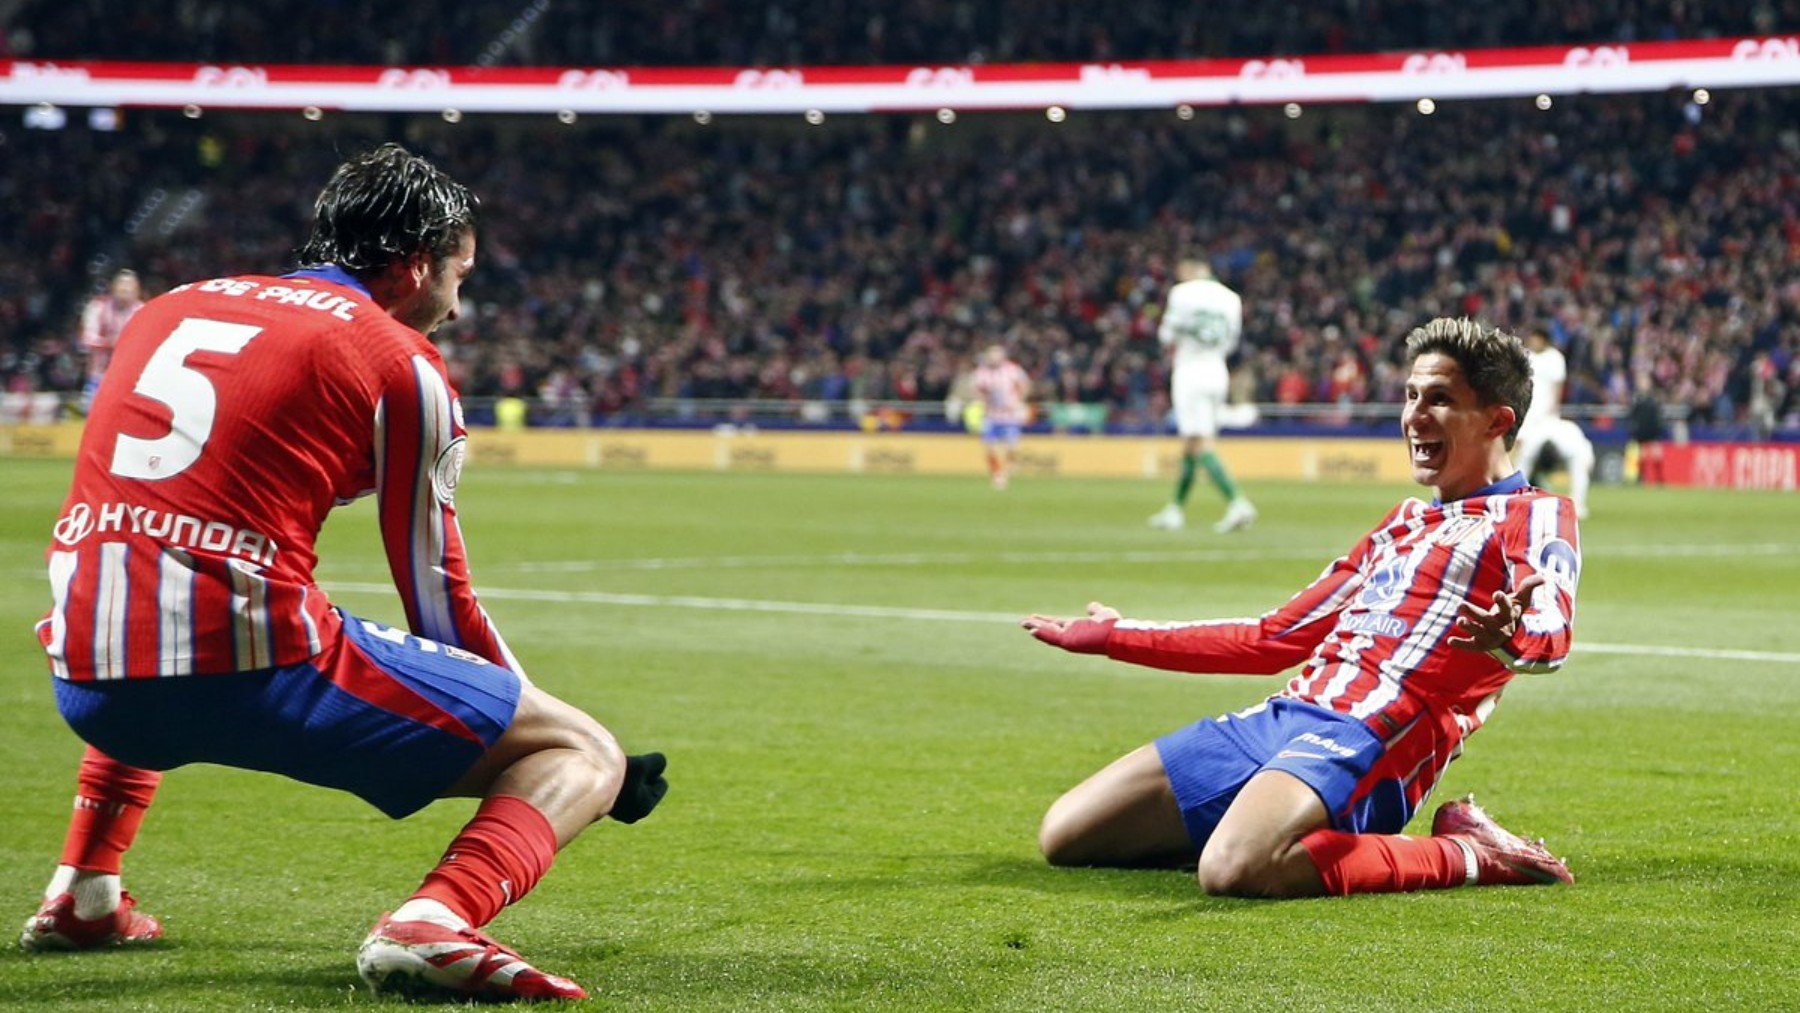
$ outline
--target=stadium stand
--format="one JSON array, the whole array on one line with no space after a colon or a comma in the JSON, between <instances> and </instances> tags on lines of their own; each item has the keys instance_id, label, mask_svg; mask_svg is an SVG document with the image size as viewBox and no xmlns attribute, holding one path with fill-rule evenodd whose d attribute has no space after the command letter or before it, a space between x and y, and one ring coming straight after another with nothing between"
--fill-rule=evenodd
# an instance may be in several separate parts
<instances>
[{"instance_id":1,"label":"stadium stand","mask_svg":"<svg viewBox=\"0 0 1800 1013\"><path fill-rule=\"evenodd\" d=\"M0 197L21 213L0 217L0 384L14 395L79 388L73 318L117 267L140 269L151 292L243 263L283 270L307 212L290 181L321 176L345 149L397 136L452 165L488 202L472 313L443 336L456 378L468 396L542 398L535 423L639 419L652 401L740 398L799 404L940 400L981 343L1008 341L1048 403L1103 405L1115 429L1154 427L1167 408L1153 330L1173 256L1198 247L1246 297L1248 342L1238 395L1268 404L1356 406L1399 396L1398 335L1430 315L1467 312L1515 329L1546 322L1571 362L1570 405L1621 415L1645 379L1679 418L1756 433L1800 428L1800 289L1788 277L1799 248L1800 94L1780 91L1565 98L1545 112L1521 102L1443 103L1432 117L1401 107L1213 110L1183 122L1166 113L1079 114L1060 126L1030 115L965 116L951 127L916 117L835 118L816 128L785 118L609 118L567 126L526 118L330 117L325 129L284 116L127 112L119 131L3 129ZM798 53L811 62L961 58L963 37L1006 40L979 55L996 59L1268 53L1426 44L1647 38L1760 31L1799 20L1800 3L1502 5L1503 14L1455 5L1359 0L1356 18L1260 7L1200 40L1163 4L1112 17L1069 2L1044 5L1045 32L1008 32L1002 4L931 4L822 19L803 1L745 11L699 1L666 9L635 2L572 10L525 5L507 23L483 5L180 4L168 18L80 0L18 6L5 34L12 52L36 57L481 62L503 38L500 62L766 62ZM284 11L308 30L274 37Z\"/></svg>"},{"instance_id":2,"label":"stadium stand","mask_svg":"<svg viewBox=\"0 0 1800 1013\"><path fill-rule=\"evenodd\" d=\"M1321 109L1289 122L1276 110L1225 111L1190 122L1146 114L1106 114L1052 128L1035 116L967 117L952 128L909 118L836 119L818 129L785 120L722 120L709 127L667 119L587 121L572 127L510 119L399 125L410 141L458 167L488 202L474 312L447 335L447 351L466 394L550 398L564 421L631 416L648 398L941 399L972 349L997 337L1012 343L1046 400L1108 404L1115 426L1160 420L1164 385L1152 333L1172 254L1200 245L1246 296L1249 343L1242 393L1266 403L1393 401L1400 383L1395 338L1420 318L1466 312L1515 328L1548 321L1571 361L1570 403L1628 406L1638 374L1699 423L1793 428L1800 403L1800 292L1790 275L1800 244L1800 101L1787 92L1723 93L1702 107L1685 95L1571 99L1544 113L1512 103L1447 104L1432 118L1392 107ZM329 142L288 119L251 115L188 121L173 113L133 115L120 133L9 131L5 201L26 212L0 221L0 327L13 338L0 353L0 374L9 390L73 390L80 382L71 340L81 300L118 265L139 268L153 292L240 263L291 264L288 241L308 212L288 181L319 176L344 148L385 134L385 121L337 119Z\"/></svg>"}]
</instances>

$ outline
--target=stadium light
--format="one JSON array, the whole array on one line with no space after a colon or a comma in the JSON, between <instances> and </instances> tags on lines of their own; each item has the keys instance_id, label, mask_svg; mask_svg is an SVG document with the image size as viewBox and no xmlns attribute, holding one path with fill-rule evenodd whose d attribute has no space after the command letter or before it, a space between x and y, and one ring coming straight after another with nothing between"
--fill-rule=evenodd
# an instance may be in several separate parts
<instances>
[{"instance_id":1,"label":"stadium light","mask_svg":"<svg viewBox=\"0 0 1800 1013\"><path fill-rule=\"evenodd\" d=\"M1066 110L1060 106L1051 106L1046 109L1045 114L1048 120L1053 123L1060 123L1064 122L1067 116Z\"/></svg>"},{"instance_id":2,"label":"stadium light","mask_svg":"<svg viewBox=\"0 0 1800 1013\"><path fill-rule=\"evenodd\" d=\"M1436 110L1436 104L1434 100L1430 98L1420 98L1416 105L1418 112L1423 115L1432 115Z\"/></svg>"},{"instance_id":3,"label":"stadium light","mask_svg":"<svg viewBox=\"0 0 1800 1013\"><path fill-rule=\"evenodd\" d=\"M64 109L51 102L42 102L26 109L23 115L23 124L26 129L53 131L63 130L67 122L67 115Z\"/></svg>"}]
</instances>

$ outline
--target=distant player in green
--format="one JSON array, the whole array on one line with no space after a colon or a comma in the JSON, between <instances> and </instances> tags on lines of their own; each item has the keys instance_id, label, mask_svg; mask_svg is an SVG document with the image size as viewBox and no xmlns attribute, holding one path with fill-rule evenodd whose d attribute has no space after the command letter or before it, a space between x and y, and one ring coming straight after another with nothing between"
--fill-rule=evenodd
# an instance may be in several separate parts
<instances>
[{"instance_id":1,"label":"distant player in green","mask_svg":"<svg viewBox=\"0 0 1800 1013\"><path fill-rule=\"evenodd\" d=\"M1202 469L1229 504L1224 515L1214 526L1215 531L1226 533L1250 526L1258 515L1252 503L1244 497L1215 451L1215 443L1228 393L1227 358L1238 346L1242 327L1242 302L1239 295L1215 279L1209 266L1200 260L1183 260L1176 269L1178 282L1171 290L1158 332L1159 341L1172 355L1171 397L1183 446L1181 470L1171 503L1150 518L1150 526L1166 530L1181 530L1186 524L1184 508L1198 471Z\"/></svg>"}]
</instances>

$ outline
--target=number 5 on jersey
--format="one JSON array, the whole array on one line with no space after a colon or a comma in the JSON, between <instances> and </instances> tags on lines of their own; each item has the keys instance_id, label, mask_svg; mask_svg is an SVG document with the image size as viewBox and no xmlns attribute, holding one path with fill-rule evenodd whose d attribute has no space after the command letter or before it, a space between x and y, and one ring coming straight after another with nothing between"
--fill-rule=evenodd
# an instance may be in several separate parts
<instances>
[{"instance_id":1,"label":"number 5 on jersey","mask_svg":"<svg viewBox=\"0 0 1800 1013\"><path fill-rule=\"evenodd\" d=\"M153 481L171 478L193 465L200 458L214 425L217 397L210 378L187 364L187 358L198 351L237 355L263 328L190 317L182 321L165 339L148 360L134 388L134 393L169 407L172 418L169 434L151 440L120 434L115 444L110 471L121 477Z\"/></svg>"}]
</instances>

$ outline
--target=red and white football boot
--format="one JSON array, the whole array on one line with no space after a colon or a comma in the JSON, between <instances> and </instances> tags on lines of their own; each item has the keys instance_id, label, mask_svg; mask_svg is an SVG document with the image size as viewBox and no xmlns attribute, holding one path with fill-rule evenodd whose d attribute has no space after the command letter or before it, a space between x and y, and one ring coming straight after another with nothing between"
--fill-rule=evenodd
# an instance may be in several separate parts
<instances>
[{"instance_id":1,"label":"red and white football boot","mask_svg":"<svg viewBox=\"0 0 1800 1013\"><path fill-rule=\"evenodd\" d=\"M456 929L425 920L394 921L391 915L383 915L360 946L357 957L358 974L378 993L389 992L411 997L449 996L497 1001L584 1000L587 992L572 980L538 971L515 952L472 928Z\"/></svg>"},{"instance_id":2,"label":"red and white football boot","mask_svg":"<svg viewBox=\"0 0 1800 1013\"><path fill-rule=\"evenodd\" d=\"M106 947L137 945L158 941L162 936L162 926L156 918L137 911L135 899L125 891L118 907L110 913L93 919L77 918L73 893L63 893L45 900L35 914L26 922L19 941L20 947L29 952L89 950Z\"/></svg>"},{"instance_id":3,"label":"red and white football boot","mask_svg":"<svg viewBox=\"0 0 1800 1013\"><path fill-rule=\"evenodd\" d=\"M1564 862L1551 854L1542 841L1528 841L1506 830L1475 802L1472 795L1440 806L1432 820L1432 837L1449 837L1461 844L1469 863L1469 885L1532 885L1573 884L1574 877Z\"/></svg>"}]
</instances>

